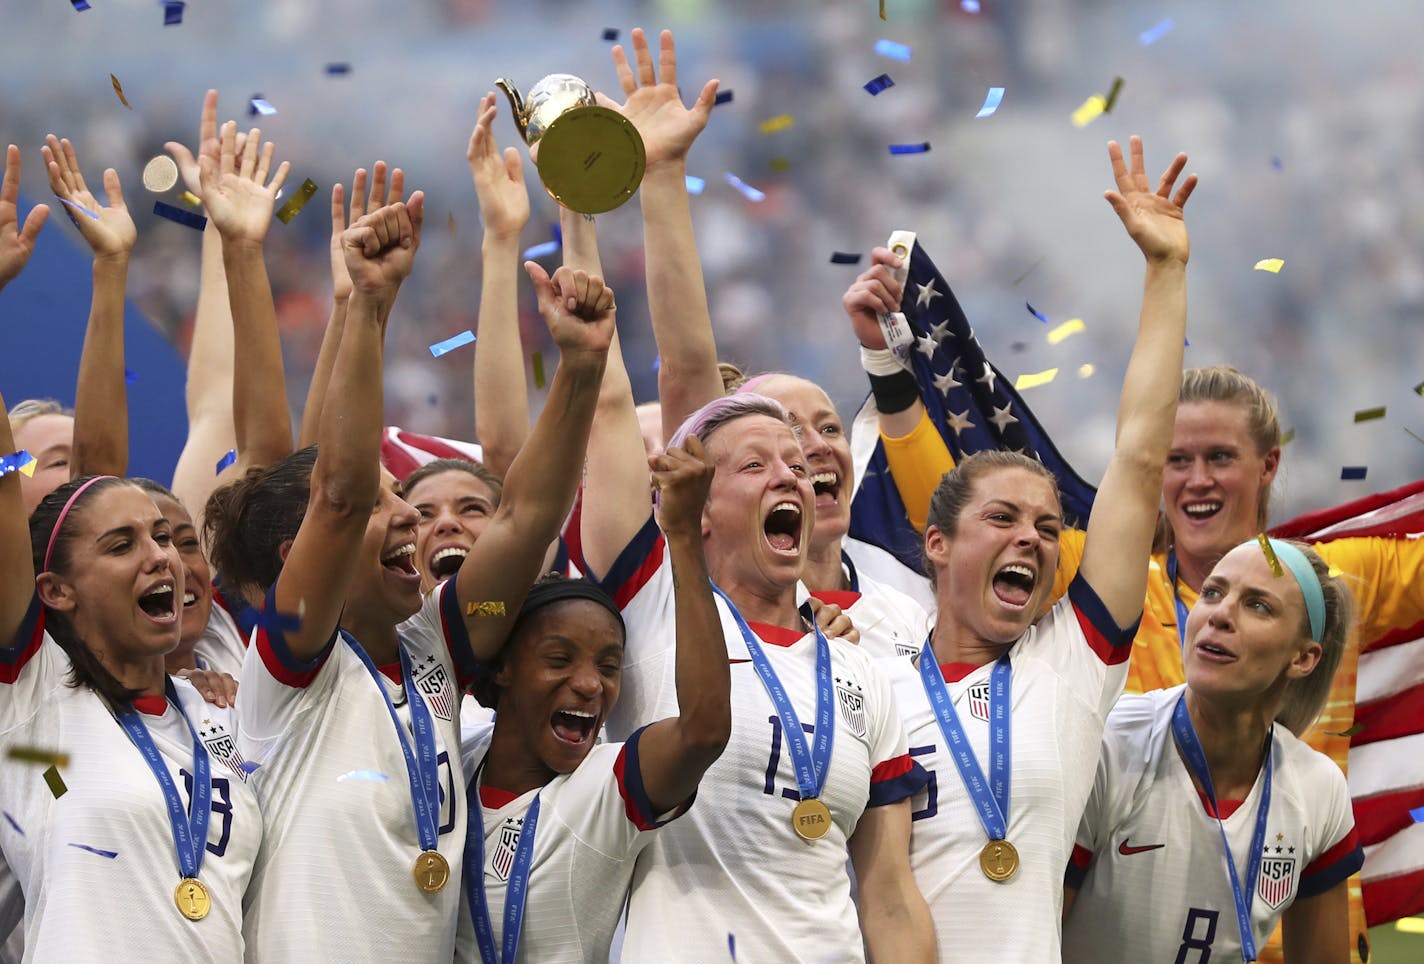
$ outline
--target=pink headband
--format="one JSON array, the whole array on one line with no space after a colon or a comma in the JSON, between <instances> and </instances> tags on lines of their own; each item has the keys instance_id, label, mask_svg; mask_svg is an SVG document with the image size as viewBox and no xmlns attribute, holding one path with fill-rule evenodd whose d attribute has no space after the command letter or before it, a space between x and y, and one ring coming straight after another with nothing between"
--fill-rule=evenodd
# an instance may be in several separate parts
<instances>
[{"instance_id":1,"label":"pink headband","mask_svg":"<svg viewBox=\"0 0 1424 964\"><path fill-rule=\"evenodd\" d=\"M62 526L68 514L80 496L89 488L96 483L108 479L115 479L115 476L107 475L101 475L92 478L77 488L67 500L58 517L49 539L44 559L43 572L50 572L50 563L56 540Z\"/></svg>"}]
</instances>

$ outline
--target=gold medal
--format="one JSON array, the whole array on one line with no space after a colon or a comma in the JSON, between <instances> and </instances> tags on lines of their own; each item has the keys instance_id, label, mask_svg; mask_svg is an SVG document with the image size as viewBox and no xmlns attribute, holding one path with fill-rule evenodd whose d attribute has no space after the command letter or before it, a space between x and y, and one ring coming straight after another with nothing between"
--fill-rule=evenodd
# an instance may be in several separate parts
<instances>
[{"instance_id":1,"label":"gold medal","mask_svg":"<svg viewBox=\"0 0 1424 964\"><path fill-rule=\"evenodd\" d=\"M987 878L996 882L1006 881L1014 875L1019 865L1019 856L1015 847L1008 840L989 840L981 851L979 859L981 870Z\"/></svg>"},{"instance_id":2,"label":"gold medal","mask_svg":"<svg viewBox=\"0 0 1424 964\"><path fill-rule=\"evenodd\" d=\"M819 798L806 798L798 802L792 813L792 826L797 835L808 841L813 841L825 836L831 826L831 815L827 806Z\"/></svg>"},{"instance_id":3,"label":"gold medal","mask_svg":"<svg viewBox=\"0 0 1424 964\"><path fill-rule=\"evenodd\" d=\"M445 857L437 851L422 851L416 860L413 869L413 875L419 889L426 893L433 894L442 891L448 882L450 875L449 865Z\"/></svg>"},{"instance_id":4,"label":"gold medal","mask_svg":"<svg viewBox=\"0 0 1424 964\"><path fill-rule=\"evenodd\" d=\"M207 889L197 878L189 877L181 880L174 892L175 904L184 917L192 921L199 921L207 916L211 908L211 898Z\"/></svg>"}]
</instances>

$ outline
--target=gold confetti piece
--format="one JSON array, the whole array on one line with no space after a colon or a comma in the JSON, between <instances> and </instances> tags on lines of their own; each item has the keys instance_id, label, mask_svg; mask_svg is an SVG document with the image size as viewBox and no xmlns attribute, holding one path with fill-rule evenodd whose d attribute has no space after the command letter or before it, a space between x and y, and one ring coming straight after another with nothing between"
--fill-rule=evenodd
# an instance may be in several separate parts
<instances>
[{"instance_id":1,"label":"gold confetti piece","mask_svg":"<svg viewBox=\"0 0 1424 964\"><path fill-rule=\"evenodd\" d=\"M1280 445L1283 447L1289 444L1296 437L1296 430L1292 428L1284 432L1281 437Z\"/></svg>"},{"instance_id":2,"label":"gold confetti piece","mask_svg":"<svg viewBox=\"0 0 1424 964\"><path fill-rule=\"evenodd\" d=\"M57 799L61 797L67 792L67 788L56 766L52 764L44 773L43 778L51 791L53 796Z\"/></svg>"},{"instance_id":3,"label":"gold confetti piece","mask_svg":"<svg viewBox=\"0 0 1424 964\"><path fill-rule=\"evenodd\" d=\"M1059 369L1055 367L1038 373L1022 374L1016 379L1015 390L1023 390L1048 384L1056 378Z\"/></svg>"},{"instance_id":4,"label":"gold confetti piece","mask_svg":"<svg viewBox=\"0 0 1424 964\"><path fill-rule=\"evenodd\" d=\"M1424 444L1424 438L1411 431L1407 428L1405 428L1406 433L1416 440ZM22 467L21 472L25 471Z\"/></svg>"},{"instance_id":5,"label":"gold confetti piece","mask_svg":"<svg viewBox=\"0 0 1424 964\"><path fill-rule=\"evenodd\" d=\"M1412 390L1417 394L1424 397L1424 382L1422 382L1414 386Z\"/></svg>"},{"instance_id":6,"label":"gold confetti piece","mask_svg":"<svg viewBox=\"0 0 1424 964\"><path fill-rule=\"evenodd\" d=\"M1047 340L1050 345L1057 345L1070 336L1086 329L1083 320L1074 318L1064 322L1050 330L1047 334Z\"/></svg>"},{"instance_id":7,"label":"gold confetti piece","mask_svg":"<svg viewBox=\"0 0 1424 964\"><path fill-rule=\"evenodd\" d=\"M1095 366L1090 363L1084 363L1078 370L1078 377L1081 379L1085 379L1091 377L1095 371Z\"/></svg>"},{"instance_id":8,"label":"gold confetti piece","mask_svg":"<svg viewBox=\"0 0 1424 964\"><path fill-rule=\"evenodd\" d=\"M113 88L121 104L128 109L133 109L126 97L121 84L117 77L112 72L110 76Z\"/></svg>"},{"instance_id":9,"label":"gold confetti piece","mask_svg":"<svg viewBox=\"0 0 1424 964\"><path fill-rule=\"evenodd\" d=\"M1271 544L1269 539L1265 533L1260 533L1257 538L1260 545L1270 566L1273 575L1277 578L1283 577L1284 571L1282 566Z\"/></svg>"},{"instance_id":10,"label":"gold confetti piece","mask_svg":"<svg viewBox=\"0 0 1424 964\"><path fill-rule=\"evenodd\" d=\"M1344 731L1335 732L1331 731L1326 731L1327 735L1350 738L1358 734L1364 730L1364 724L1360 723L1356 723L1348 729Z\"/></svg>"},{"instance_id":11,"label":"gold confetti piece","mask_svg":"<svg viewBox=\"0 0 1424 964\"><path fill-rule=\"evenodd\" d=\"M1329 566L1327 574L1329 578L1336 578L1343 575L1343 570L1341 570L1332 565L1333 566Z\"/></svg>"},{"instance_id":12,"label":"gold confetti piece","mask_svg":"<svg viewBox=\"0 0 1424 964\"><path fill-rule=\"evenodd\" d=\"M779 157L771 160L770 165L771 170L778 173L789 171L791 166L791 161L787 158Z\"/></svg>"},{"instance_id":13,"label":"gold confetti piece","mask_svg":"<svg viewBox=\"0 0 1424 964\"><path fill-rule=\"evenodd\" d=\"M1114 106L1124 84L1123 77L1115 77L1109 92L1105 100L1103 108L1104 113L1111 112Z\"/></svg>"},{"instance_id":14,"label":"gold confetti piece","mask_svg":"<svg viewBox=\"0 0 1424 964\"><path fill-rule=\"evenodd\" d=\"M787 114L781 114L761 122L758 126L761 133L766 134L774 133L789 128L794 125L795 121L794 116Z\"/></svg>"},{"instance_id":15,"label":"gold confetti piece","mask_svg":"<svg viewBox=\"0 0 1424 964\"><path fill-rule=\"evenodd\" d=\"M447 228L452 238L456 236L457 230L456 221L452 211L447 213Z\"/></svg>"},{"instance_id":16,"label":"gold confetti piece","mask_svg":"<svg viewBox=\"0 0 1424 964\"><path fill-rule=\"evenodd\" d=\"M506 608L503 601L487 601L485 602L471 602L466 605L466 616L487 616L502 617L506 615Z\"/></svg>"},{"instance_id":17,"label":"gold confetti piece","mask_svg":"<svg viewBox=\"0 0 1424 964\"><path fill-rule=\"evenodd\" d=\"M887 21L886 0L880 0L879 5L879 16L882 21Z\"/></svg>"},{"instance_id":18,"label":"gold confetti piece","mask_svg":"<svg viewBox=\"0 0 1424 964\"><path fill-rule=\"evenodd\" d=\"M290 222L316 193L318 189L317 184L308 177L303 182L293 196L281 205L274 214L285 224Z\"/></svg>"},{"instance_id":19,"label":"gold confetti piece","mask_svg":"<svg viewBox=\"0 0 1424 964\"><path fill-rule=\"evenodd\" d=\"M201 208L202 203L200 198L186 190L179 196L178 200L185 205L195 210Z\"/></svg>"},{"instance_id":20,"label":"gold confetti piece","mask_svg":"<svg viewBox=\"0 0 1424 964\"><path fill-rule=\"evenodd\" d=\"M174 187L179 180L179 172L176 164L168 155L159 155L154 157L146 164L142 174L142 181L146 189L154 193L163 193Z\"/></svg>"},{"instance_id":21,"label":"gold confetti piece","mask_svg":"<svg viewBox=\"0 0 1424 964\"><path fill-rule=\"evenodd\" d=\"M1354 414L1354 422L1357 423L1381 419L1385 417L1386 413L1386 406L1380 406L1378 407L1356 411Z\"/></svg>"},{"instance_id":22,"label":"gold confetti piece","mask_svg":"<svg viewBox=\"0 0 1424 964\"><path fill-rule=\"evenodd\" d=\"M62 767L67 767L69 763L68 753L32 747L12 746L7 753L8 758L21 762Z\"/></svg>"},{"instance_id":23,"label":"gold confetti piece","mask_svg":"<svg viewBox=\"0 0 1424 964\"><path fill-rule=\"evenodd\" d=\"M543 358L541 352L535 352L531 359L534 381L536 389L541 389L545 387L546 381Z\"/></svg>"},{"instance_id":24,"label":"gold confetti piece","mask_svg":"<svg viewBox=\"0 0 1424 964\"><path fill-rule=\"evenodd\" d=\"M28 462L18 468L19 472L26 477L33 478L37 467L38 459L31 458Z\"/></svg>"},{"instance_id":25,"label":"gold confetti piece","mask_svg":"<svg viewBox=\"0 0 1424 964\"><path fill-rule=\"evenodd\" d=\"M1398 919L1395 925L1397 930L1402 933L1413 934L1424 934L1424 918L1418 917L1411 917Z\"/></svg>"},{"instance_id":26,"label":"gold confetti piece","mask_svg":"<svg viewBox=\"0 0 1424 964\"><path fill-rule=\"evenodd\" d=\"M1279 273L1284 264L1283 259L1275 258L1259 260L1254 266L1254 270L1266 271L1272 273Z\"/></svg>"},{"instance_id":27,"label":"gold confetti piece","mask_svg":"<svg viewBox=\"0 0 1424 964\"><path fill-rule=\"evenodd\" d=\"M1075 127L1081 128L1088 125L1105 111L1107 104L1105 98L1095 93L1090 97L1072 113L1071 118Z\"/></svg>"}]
</instances>

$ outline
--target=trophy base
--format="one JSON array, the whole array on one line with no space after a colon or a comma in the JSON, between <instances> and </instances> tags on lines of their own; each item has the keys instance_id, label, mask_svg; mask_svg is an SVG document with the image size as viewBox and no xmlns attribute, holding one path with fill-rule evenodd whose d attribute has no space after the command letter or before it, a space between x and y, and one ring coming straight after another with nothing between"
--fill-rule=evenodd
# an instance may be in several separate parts
<instances>
[{"instance_id":1,"label":"trophy base","mask_svg":"<svg viewBox=\"0 0 1424 964\"><path fill-rule=\"evenodd\" d=\"M645 171L646 157L643 143L635 126L615 110L598 106L582 106L567 111L551 122L539 141L537 167L541 180L549 194L566 207L583 214L603 213L622 205L636 192Z\"/></svg>"}]
</instances>

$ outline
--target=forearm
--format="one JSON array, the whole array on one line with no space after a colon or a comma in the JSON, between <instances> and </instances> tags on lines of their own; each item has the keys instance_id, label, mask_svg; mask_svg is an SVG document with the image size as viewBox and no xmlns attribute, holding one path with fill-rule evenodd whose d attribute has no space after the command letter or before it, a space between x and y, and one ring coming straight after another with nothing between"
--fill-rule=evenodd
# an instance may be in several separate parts
<instances>
[{"instance_id":1,"label":"forearm","mask_svg":"<svg viewBox=\"0 0 1424 964\"><path fill-rule=\"evenodd\" d=\"M719 756L731 734L730 675L720 617L713 597L700 530L686 533L668 533L667 540L674 585L676 645L675 671L679 712L678 727L684 746L690 753L689 765L696 766L699 774Z\"/></svg>"},{"instance_id":2,"label":"forearm","mask_svg":"<svg viewBox=\"0 0 1424 964\"><path fill-rule=\"evenodd\" d=\"M609 361L603 377L588 448L585 485L580 520L583 557L592 574L603 576L627 544L646 522L651 508L648 463L629 380L622 358L620 341L615 334L609 353Z\"/></svg>"},{"instance_id":3,"label":"forearm","mask_svg":"<svg viewBox=\"0 0 1424 964\"><path fill-rule=\"evenodd\" d=\"M26 612L36 588L28 523L21 494L19 472L11 472L0 476L0 647L10 647ZM8 418L0 418L0 456L13 454L16 449ZM0 410L9 411L1 394Z\"/></svg>"},{"instance_id":4,"label":"forearm","mask_svg":"<svg viewBox=\"0 0 1424 964\"><path fill-rule=\"evenodd\" d=\"M560 224L562 236L563 264L574 270L582 270L602 276L601 258L598 249L596 224L593 218L560 206Z\"/></svg>"},{"instance_id":5,"label":"forearm","mask_svg":"<svg viewBox=\"0 0 1424 964\"><path fill-rule=\"evenodd\" d=\"M350 296L333 298L332 309L325 329L301 418L298 448L303 448L316 443L320 424L320 419L344 329Z\"/></svg>"},{"instance_id":6,"label":"forearm","mask_svg":"<svg viewBox=\"0 0 1424 964\"><path fill-rule=\"evenodd\" d=\"M1129 456L1133 462L1157 466L1158 474L1170 448L1176 406L1180 387L1187 313L1185 264L1177 261L1149 261L1146 270L1142 309L1138 332L1125 376L1119 409L1116 453Z\"/></svg>"},{"instance_id":7,"label":"forearm","mask_svg":"<svg viewBox=\"0 0 1424 964\"><path fill-rule=\"evenodd\" d=\"M871 895L862 887L860 919L869 959L872 963L879 962L934 962L937 952L934 934L934 924L928 906L911 880L895 886L889 892Z\"/></svg>"},{"instance_id":8,"label":"forearm","mask_svg":"<svg viewBox=\"0 0 1424 964\"><path fill-rule=\"evenodd\" d=\"M244 466L262 466L274 463L292 452L291 428L275 309L260 243L226 241L223 250L234 332L233 379L233 414L239 461Z\"/></svg>"},{"instance_id":9,"label":"forearm","mask_svg":"<svg viewBox=\"0 0 1424 964\"><path fill-rule=\"evenodd\" d=\"M382 390L384 314L381 304L358 292L353 295L330 381L332 404L322 407L318 434L319 456L312 483L315 490L319 477L334 504L353 506L370 506L378 495L379 475L377 471L383 415L383 394Z\"/></svg>"},{"instance_id":10,"label":"forearm","mask_svg":"<svg viewBox=\"0 0 1424 964\"><path fill-rule=\"evenodd\" d=\"M128 445L128 424L124 356L124 307L129 258L125 256L96 259L93 266L93 297L81 357L75 404L74 447L71 478L99 474L123 476L127 473Z\"/></svg>"},{"instance_id":11,"label":"forearm","mask_svg":"<svg viewBox=\"0 0 1424 964\"><path fill-rule=\"evenodd\" d=\"M640 188L645 238L647 288L651 320L659 354L659 391L663 409L664 437L670 438L684 419L699 407L723 394L703 275L694 237L683 162L670 162L647 172Z\"/></svg>"},{"instance_id":12,"label":"forearm","mask_svg":"<svg viewBox=\"0 0 1424 964\"><path fill-rule=\"evenodd\" d=\"M479 305L478 336L474 349L474 383L476 435L482 447L485 464L498 475L505 476L529 436L529 408L523 351L519 328L517 295L519 239L517 234L511 237L485 237L482 248L482 286Z\"/></svg>"}]
</instances>

